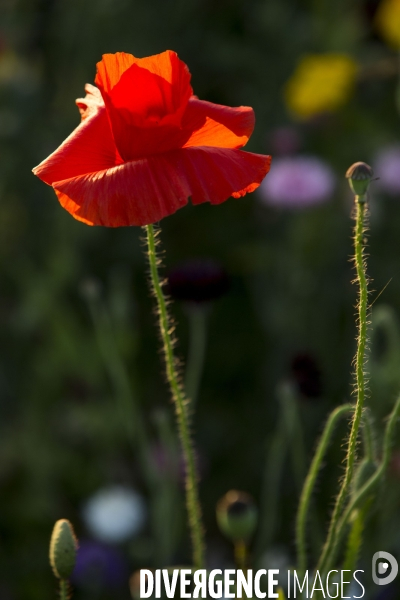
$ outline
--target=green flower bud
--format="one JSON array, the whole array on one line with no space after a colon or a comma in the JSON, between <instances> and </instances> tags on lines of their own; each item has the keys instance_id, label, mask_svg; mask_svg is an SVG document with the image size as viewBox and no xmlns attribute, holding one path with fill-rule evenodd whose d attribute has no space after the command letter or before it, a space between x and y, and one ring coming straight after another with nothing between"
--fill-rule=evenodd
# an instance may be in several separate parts
<instances>
[{"instance_id":1,"label":"green flower bud","mask_svg":"<svg viewBox=\"0 0 400 600\"><path fill-rule=\"evenodd\" d=\"M217 520L220 530L233 542L249 540L254 532L257 522L258 511L251 496L244 492L231 490L218 502L216 512Z\"/></svg>"},{"instance_id":2,"label":"green flower bud","mask_svg":"<svg viewBox=\"0 0 400 600\"><path fill-rule=\"evenodd\" d=\"M373 177L373 171L370 166L363 162L356 162L348 169L346 173L346 177L349 181L350 187L354 194L359 197L365 196L368 190L371 181Z\"/></svg>"},{"instance_id":3,"label":"green flower bud","mask_svg":"<svg viewBox=\"0 0 400 600\"><path fill-rule=\"evenodd\" d=\"M361 489L364 485L375 473L377 468L377 464L373 460L365 458L361 462L355 471L353 480L352 485L352 496L354 497Z\"/></svg>"},{"instance_id":4,"label":"green flower bud","mask_svg":"<svg viewBox=\"0 0 400 600\"><path fill-rule=\"evenodd\" d=\"M71 523L66 519L61 519L56 522L51 536L49 557L51 566L55 576L62 580L67 580L71 575L75 564L76 554L78 547L78 542Z\"/></svg>"}]
</instances>

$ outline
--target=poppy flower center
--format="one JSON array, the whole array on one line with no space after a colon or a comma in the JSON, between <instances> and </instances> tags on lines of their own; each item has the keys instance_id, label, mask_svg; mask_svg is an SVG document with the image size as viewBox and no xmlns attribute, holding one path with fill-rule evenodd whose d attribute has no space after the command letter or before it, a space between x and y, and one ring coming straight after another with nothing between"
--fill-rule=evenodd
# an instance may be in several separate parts
<instances>
[{"instance_id":1,"label":"poppy flower center","mask_svg":"<svg viewBox=\"0 0 400 600\"><path fill-rule=\"evenodd\" d=\"M139 126L154 126L159 124L162 119L168 115L175 113L179 106L176 106L173 95L173 86L164 78L134 64L122 75L120 81L115 85L111 91L110 98L112 104L115 109L119 110L128 124Z\"/></svg>"}]
</instances>

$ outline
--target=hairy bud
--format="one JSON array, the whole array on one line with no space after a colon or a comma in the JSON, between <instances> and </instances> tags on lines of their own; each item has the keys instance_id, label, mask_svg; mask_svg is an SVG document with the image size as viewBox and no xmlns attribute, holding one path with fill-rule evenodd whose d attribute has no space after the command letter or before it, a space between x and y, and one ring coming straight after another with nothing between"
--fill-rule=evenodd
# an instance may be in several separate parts
<instances>
[{"instance_id":1,"label":"hairy bud","mask_svg":"<svg viewBox=\"0 0 400 600\"><path fill-rule=\"evenodd\" d=\"M361 197L365 196L368 190L371 181L373 177L373 171L371 167L367 164L363 162L356 162L348 169L346 173L346 177L349 181L350 188L356 196Z\"/></svg>"},{"instance_id":2,"label":"hairy bud","mask_svg":"<svg viewBox=\"0 0 400 600\"><path fill-rule=\"evenodd\" d=\"M71 523L66 519L61 519L56 522L51 536L49 557L51 566L55 576L62 580L67 580L71 576L75 563L76 555L78 547L78 542Z\"/></svg>"}]
</instances>

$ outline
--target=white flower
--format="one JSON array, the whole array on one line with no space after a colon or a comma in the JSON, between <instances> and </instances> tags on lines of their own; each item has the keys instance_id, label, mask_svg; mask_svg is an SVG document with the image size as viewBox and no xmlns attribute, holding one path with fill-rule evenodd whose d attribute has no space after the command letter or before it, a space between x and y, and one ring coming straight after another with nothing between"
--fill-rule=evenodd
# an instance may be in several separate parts
<instances>
[{"instance_id":1,"label":"white flower","mask_svg":"<svg viewBox=\"0 0 400 600\"><path fill-rule=\"evenodd\" d=\"M114 486L101 489L88 499L83 508L83 518L86 525L93 537L103 542L114 543L122 542L138 533L142 528L144 524L146 516L146 509L144 501L134 490L121 486Z\"/></svg>"},{"instance_id":2,"label":"white flower","mask_svg":"<svg viewBox=\"0 0 400 600\"><path fill-rule=\"evenodd\" d=\"M333 193L335 185L335 176L330 166L316 156L291 156L274 159L272 162L270 171L259 187L259 193L264 201L268 204L282 207L301 208L327 201Z\"/></svg>"}]
</instances>

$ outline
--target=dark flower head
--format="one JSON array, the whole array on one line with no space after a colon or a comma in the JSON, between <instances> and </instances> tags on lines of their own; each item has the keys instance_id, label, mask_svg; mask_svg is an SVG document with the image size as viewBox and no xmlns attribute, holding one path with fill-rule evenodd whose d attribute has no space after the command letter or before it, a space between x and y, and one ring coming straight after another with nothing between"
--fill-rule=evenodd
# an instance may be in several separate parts
<instances>
[{"instance_id":1,"label":"dark flower head","mask_svg":"<svg viewBox=\"0 0 400 600\"><path fill-rule=\"evenodd\" d=\"M320 397L322 393L321 374L318 364L311 355L304 353L300 353L293 357L291 364L291 374L299 392L303 397L311 399Z\"/></svg>"},{"instance_id":2,"label":"dark flower head","mask_svg":"<svg viewBox=\"0 0 400 600\"><path fill-rule=\"evenodd\" d=\"M227 274L222 266L210 259L194 259L183 263L171 270L168 277L167 290L170 295L175 299L181 301L199 303L209 302L218 298L227 293L229 286L229 279Z\"/></svg>"}]
</instances>

